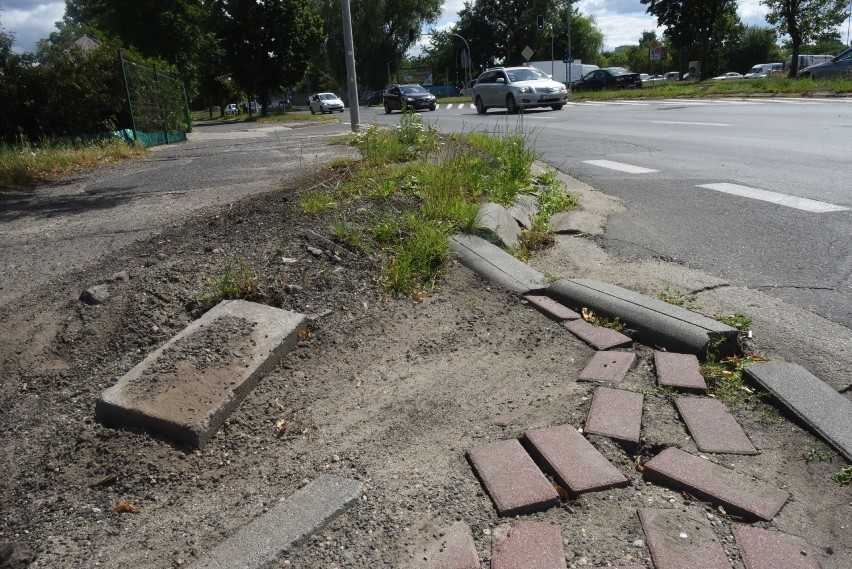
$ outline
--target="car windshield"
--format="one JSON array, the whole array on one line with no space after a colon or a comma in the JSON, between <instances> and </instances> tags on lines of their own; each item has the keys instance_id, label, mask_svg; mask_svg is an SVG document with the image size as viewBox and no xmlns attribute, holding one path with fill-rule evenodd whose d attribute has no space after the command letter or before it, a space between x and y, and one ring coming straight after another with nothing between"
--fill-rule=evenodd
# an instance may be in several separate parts
<instances>
[{"instance_id":1,"label":"car windshield","mask_svg":"<svg viewBox=\"0 0 852 569\"><path fill-rule=\"evenodd\" d=\"M510 81L514 82L519 81L523 81L543 79L548 77L536 68L525 68L523 69L511 69L506 71Z\"/></svg>"},{"instance_id":2,"label":"car windshield","mask_svg":"<svg viewBox=\"0 0 852 569\"><path fill-rule=\"evenodd\" d=\"M332 100L337 99L337 95L330 93L324 93L319 95L320 100Z\"/></svg>"},{"instance_id":3,"label":"car windshield","mask_svg":"<svg viewBox=\"0 0 852 569\"><path fill-rule=\"evenodd\" d=\"M754 74L752 73L758 73L762 71L762 68L758 66L759 67L754 67L751 69L750 69L748 73Z\"/></svg>"},{"instance_id":4,"label":"car windshield","mask_svg":"<svg viewBox=\"0 0 852 569\"><path fill-rule=\"evenodd\" d=\"M400 87L400 92L407 95L412 94L420 94L429 93L422 86L416 85L408 85Z\"/></svg>"},{"instance_id":5,"label":"car windshield","mask_svg":"<svg viewBox=\"0 0 852 569\"><path fill-rule=\"evenodd\" d=\"M607 68L608 71L613 75L622 75L630 73L624 68L618 67L613 67L611 68ZM659 77L661 76L657 76L655 77Z\"/></svg>"}]
</instances>

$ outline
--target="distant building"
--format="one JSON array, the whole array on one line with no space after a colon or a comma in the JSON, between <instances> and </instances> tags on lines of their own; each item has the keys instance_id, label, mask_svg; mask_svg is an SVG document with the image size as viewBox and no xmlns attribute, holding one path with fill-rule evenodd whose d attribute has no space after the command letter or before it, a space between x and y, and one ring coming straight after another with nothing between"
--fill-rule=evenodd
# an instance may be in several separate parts
<instances>
[{"instance_id":1,"label":"distant building","mask_svg":"<svg viewBox=\"0 0 852 569\"><path fill-rule=\"evenodd\" d=\"M84 34L76 40L74 41L74 45L78 46L84 53L92 50L102 45L102 42L99 41Z\"/></svg>"}]
</instances>

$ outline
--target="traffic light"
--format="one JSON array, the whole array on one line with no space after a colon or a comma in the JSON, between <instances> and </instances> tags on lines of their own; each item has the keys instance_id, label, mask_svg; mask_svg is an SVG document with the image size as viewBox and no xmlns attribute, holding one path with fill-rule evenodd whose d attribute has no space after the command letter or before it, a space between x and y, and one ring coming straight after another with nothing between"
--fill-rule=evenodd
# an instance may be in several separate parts
<instances>
[{"instance_id":1,"label":"traffic light","mask_svg":"<svg viewBox=\"0 0 852 569\"><path fill-rule=\"evenodd\" d=\"M538 15L536 20L537 24L537 29L542 30L544 26L544 20L543 15Z\"/></svg>"}]
</instances>

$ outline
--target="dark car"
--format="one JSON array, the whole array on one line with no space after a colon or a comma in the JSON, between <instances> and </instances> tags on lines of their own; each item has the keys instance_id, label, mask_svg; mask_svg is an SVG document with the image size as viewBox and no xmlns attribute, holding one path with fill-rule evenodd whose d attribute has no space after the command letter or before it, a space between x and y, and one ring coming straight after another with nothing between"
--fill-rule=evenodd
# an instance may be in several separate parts
<instances>
[{"instance_id":1,"label":"dark car","mask_svg":"<svg viewBox=\"0 0 852 569\"><path fill-rule=\"evenodd\" d=\"M436 110L436 100L434 96L421 86L416 84L405 84L403 85L395 85L384 94L383 100L385 112L389 114L394 110L412 109L415 110L421 109Z\"/></svg>"},{"instance_id":2,"label":"dark car","mask_svg":"<svg viewBox=\"0 0 852 569\"><path fill-rule=\"evenodd\" d=\"M364 104L368 106L372 106L379 105L383 103L386 91L382 90L372 92L368 97L364 98Z\"/></svg>"},{"instance_id":3,"label":"dark car","mask_svg":"<svg viewBox=\"0 0 852 569\"><path fill-rule=\"evenodd\" d=\"M587 91L602 90L608 88L637 88L643 86L639 73L632 73L625 69L620 67L610 67L589 72L576 82L572 84L572 91Z\"/></svg>"},{"instance_id":4,"label":"dark car","mask_svg":"<svg viewBox=\"0 0 852 569\"><path fill-rule=\"evenodd\" d=\"M826 62L813 65L799 72L797 76L814 79L833 78L852 78L852 48L849 48Z\"/></svg>"}]
</instances>

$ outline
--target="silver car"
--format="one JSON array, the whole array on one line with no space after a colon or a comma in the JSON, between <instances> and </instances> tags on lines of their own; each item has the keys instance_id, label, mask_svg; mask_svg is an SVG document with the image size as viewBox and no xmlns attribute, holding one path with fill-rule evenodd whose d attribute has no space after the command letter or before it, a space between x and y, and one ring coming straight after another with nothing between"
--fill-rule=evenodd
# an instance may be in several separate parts
<instances>
[{"instance_id":1,"label":"silver car","mask_svg":"<svg viewBox=\"0 0 852 569\"><path fill-rule=\"evenodd\" d=\"M500 67L487 70L481 74L473 88L472 98L477 110L481 114L485 114L489 108L506 108L509 114L513 114L522 109L548 106L555 110L559 110L566 104L567 90L564 84L555 81L542 71L533 67Z\"/></svg>"},{"instance_id":2,"label":"silver car","mask_svg":"<svg viewBox=\"0 0 852 569\"><path fill-rule=\"evenodd\" d=\"M847 78L852 78L852 48L848 48L828 61L810 66L798 73L798 77L806 77L816 79L840 77Z\"/></svg>"}]
</instances>

